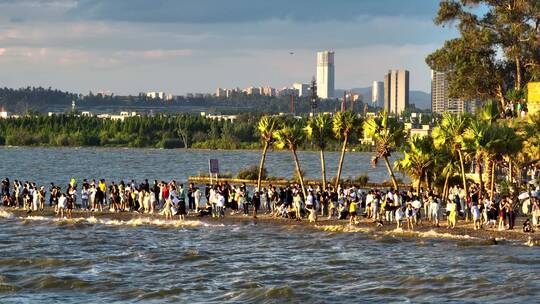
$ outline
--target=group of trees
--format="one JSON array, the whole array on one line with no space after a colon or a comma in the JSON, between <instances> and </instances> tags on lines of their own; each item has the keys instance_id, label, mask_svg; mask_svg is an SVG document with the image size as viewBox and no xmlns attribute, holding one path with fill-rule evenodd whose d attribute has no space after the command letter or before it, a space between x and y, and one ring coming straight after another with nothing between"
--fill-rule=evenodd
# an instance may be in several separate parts
<instances>
[{"instance_id":1,"label":"group of trees","mask_svg":"<svg viewBox=\"0 0 540 304\"><path fill-rule=\"evenodd\" d=\"M427 188L439 188L442 195L447 196L450 188L450 181L461 184L468 196L468 187L471 183L467 168L474 166L480 185L480 192L493 198L496 183L503 177L515 186L519 187L524 172L529 166L540 163L540 115L533 115L525 119L501 119L497 102L490 101L485 104L476 116L467 113L459 115L445 113L435 127L431 135L422 137L414 136L408 137L402 122L384 112L365 119L349 111L331 114L320 114L306 121L283 121L277 116L264 116L259 120L258 128L263 147L259 169L258 189L261 184L261 177L267 152L272 143L278 149L289 149L292 153L301 187L305 193L301 167L296 152L301 143L308 137L320 151L322 187L327 188L324 152L330 143L341 145L341 156L338 164L334 187L340 182L341 170L348 146L360 137L360 133L374 142L373 166L377 166L378 160L383 160L394 188L399 191L399 185L393 170L398 170L410 176L418 194L423 184ZM392 165L389 159L395 151L401 152L403 156ZM485 188L484 176L489 179Z\"/></svg>"},{"instance_id":2,"label":"group of trees","mask_svg":"<svg viewBox=\"0 0 540 304\"><path fill-rule=\"evenodd\" d=\"M507 102L513 99L524 100L526 96L525 85L531 81L540 81L540 13L540 0L442 0L435 22L438 26L455 25L460 34L457 38L446 41L444 46L427 57L426 62L434 70L448 73L450 96L472 100L483 100L494 99L498 101L500 110L504 111Z\"/></svg>"},{"instance_id":3,"label":"group of trees","mask_svg":"<svg viewBox=\"0 0 540 304\"><path fill-rule=\"evenodd\" d=\"M43 145L48 146L103 146L136 147L178 148L183 147L223 149L258 148L258 138L254 126L258 120L258 116L250 115L241 115L234 123L222 121L213 121L199 115L182 115L168 116L162 115L134 117L127 117L123 122L93 117L88 117L71 114L47 116L40 115L6 119L0 120L0 144L19 146Z\"/></svg>"},{"instance_id":4,"label":"group of trees","mask_svg":"<svg viewBox=\"0 0 540 304\"><path fill-rule=\"evenodd\" d=\"M257 126L261 115L249 113L238 115L234 122L213 120L200 115L190 114L143 116L127 117L122 121L83 116L73 113L47 116L43 115L26 115L19 118L0 119L0 145L23 146L93 146L126 147L179 148L224 149L257 149L261 148ZM299 143L299 149L310 149L314 147L308 139ZM284 116L284 120L305 123L307 118ZM337 149L337 144L330 144L328 148L332 150Z\"/></svg>"}]
</instances>

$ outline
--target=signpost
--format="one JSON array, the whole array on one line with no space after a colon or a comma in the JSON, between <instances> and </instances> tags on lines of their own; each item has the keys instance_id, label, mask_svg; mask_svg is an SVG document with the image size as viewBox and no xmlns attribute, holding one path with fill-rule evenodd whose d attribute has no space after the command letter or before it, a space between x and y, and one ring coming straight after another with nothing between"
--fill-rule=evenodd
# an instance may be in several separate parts
<instances>
[{"instance_id":1,"label":"signpost","mask_svg":"<svg viewBox=\"0 0 540 304\"><path fill-rule=\"evenodd\" d=\"M218 159L209 159L209 167L210 183L213 184L212 180L213 176L214 173L217 181L219 171L219 163Z\"/></svg>"},{"instance_id":2,"label":"signpost","mask_svg":"<svg viewBox=\"0 0 540 304\"><path fill-rule=\"evenodd\" d=\"M528 84L528 100L527 104L528 112L530 114L540 113L540 82L531 82L529 83Z\"/></svg>"}]
</instances>

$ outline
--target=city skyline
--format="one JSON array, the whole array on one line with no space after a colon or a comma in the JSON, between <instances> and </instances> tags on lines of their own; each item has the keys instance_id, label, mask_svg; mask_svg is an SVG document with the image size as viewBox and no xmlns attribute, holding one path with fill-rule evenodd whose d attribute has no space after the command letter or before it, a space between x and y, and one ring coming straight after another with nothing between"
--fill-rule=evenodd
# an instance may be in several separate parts
<instances>
[{"instance_id":1,"label":"city skyline","mask_svg":"<svg viewBox=\"0 0 540 304\"><path fill-rule=\"evenodd\" d=\"M435 27L432 20L438 6L438 0L417 1L416 5L406 5L399 1L334 1L273 1L271 5L263 1L232 0L225 3L213 0L201 1L115 1L59 0L53 1L22 0L18 1L0 1L0 63L3 68L0 74L0 85L9 87L42 86L81 93L96 92L113 92L117 94L136 94L142 91L164 91L179 95L191 92L214 92L216 87L259 86L284 87L296 82L308 83L317 72L312 59L317 51L328 49L336 52L335 89L344 89L370 86L373 79L378 79L389 69L406 69L411 71L411 89L430 92L430 71L424 61L425 56L440 46L442 42L455 34L455 29Z\"/></svg>"}]
</instances>

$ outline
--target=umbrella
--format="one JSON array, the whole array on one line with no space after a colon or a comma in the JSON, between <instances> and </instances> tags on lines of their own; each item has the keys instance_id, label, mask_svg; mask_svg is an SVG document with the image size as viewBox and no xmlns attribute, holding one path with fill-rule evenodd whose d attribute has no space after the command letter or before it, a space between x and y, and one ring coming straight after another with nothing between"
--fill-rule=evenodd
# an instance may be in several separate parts
<instances>
[{"instance_id":1,"label":"umbrella","mask_svg":"<svg viewBox=\"0 0 540 304\"><path fill-rule=\"evenodd\" d=\"M529 193L527 192L523 192L525 193L521 193L518 197L518 199L522 200L525 199L529 198Z\"/></svg>"}]
</instances>

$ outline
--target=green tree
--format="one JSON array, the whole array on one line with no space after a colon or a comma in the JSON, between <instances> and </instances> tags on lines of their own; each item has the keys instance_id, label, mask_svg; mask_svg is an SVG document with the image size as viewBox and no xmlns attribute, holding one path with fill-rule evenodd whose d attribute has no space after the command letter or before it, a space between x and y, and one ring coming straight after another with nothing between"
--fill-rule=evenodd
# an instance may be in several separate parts
<instances>
[{"instance_id":1,"label":"green tree","mask_svg":"<svg viewBox=\"0 0 540 304\"><path fill-rule=\"evenodd\" d=\"M263 143L263 149L259 166L258 171L257 187L257 191L259 191L261 186L261 178L263 173L264 167L267 151L269 147L272 143L274 139L274 133L279 127L279 122L277 118L273 116L269 116L265 115L260 119L257 127L261 140Z\"/></svg>"},{"instance_id":2,"label":"green tree","mask_svg":"<svg viewBox=\"0 0 540 304\"><path fill-rule=\"evenodd\" d=\"M408 174L411 178L413 180L417 181L416 193L419 195L421 186L422 179L428 174L428 169L432 167L435 159L433 140L430 136L421 137L417 136L413 136L407 140L402 150L404 155L403 159L395 161L395 168Z\"/></svg>"},{"instance_id":3,"label":"green tree","mask_svg":"<svg viewBox=\"0 0 540 304\"><path fill-rule=\"evenodd\" d=\"M478 99L497 98L500 104L499 110L503 111L506 104L508 90L521 91L525 83L537 76L540 69L540 33L539 29L540 19L540 1L534 0L442 0L435 21L436 25L456 25L460 35L459 37L445 42L444 46L427 57L426 61L433 70L447 72L451 97L470 99ZM482 10L472 8L481 6Z\"/></svg>"},{"instance_id":4,"label":"green tree","mask_svg":"<svg viewBox=\"0 0 540 304\"><path fill-rule=\"evenodd\" d=\"M305 138L305 134L303 128L297 124L284 126L280 129L274 132L273 136L275 140L275 146L279 149L287 149L291 151L296 168L296 172L299 178L300 183L304 197L307 197L306 189L305 189L303 176L298 158L297 153L298 146L304 142Z\"/></svg>"},{"instance_id":5,"label":"green tree","mask_svg":"<svg viewBox=\"0 0 540 304\"><path fill-rule=\"evenodd\" d=\"M387 112L382 112L378 117L371 117L364 122L363 129L366 135L372 138L375 143L376 148L374 157L372 159L373 166L377 166L378 160L382 158L384 161L395 190L399 190L398 184L389 161L389 158L393 152L401 146L406 137L403 126L400 122L393 118L389 118Z\"/></svg>"},{"instance_id":6,"label":"green tree","mask_svg":"<svg viewBox=\"0 0 540 304\"><path fill-rule=\"evenodd\" d=\"M320 152L321 170L323 189L324 191L327 188L326 173L325 157L324 152L330 139L332 135L332 119L330 115L320 113L320 114L309 120L305 129L308 138L313 141L318 148Z\"/></svg>"},{"instance_id":7,"label":"green tree","mask_svg":"<svg viewBox=\"0 0 540 304\"><path fill-rule=\"evenodd\" d=\"M332 125L332 129L334 134L337 139L342 139L343 142L339 161L337 174L334 187L337 189L341 177L343 164L347 147L350 137L354 133L359 133L361 129L362 123L360 119L356 114L351 111L347 111L343 112L337 112L333 119Z\"/></svg>"},{"instance_id":8,"label":"green tree","mask_svg":"<svg viewBox=\"0 0 540 304\"><path fill-rule=\"evenodd\" d=\"M470 123L470 116L464 114L462 115L454 115L447 112L444 113L441 121L438 126L434 128L432 135L434 139L435 148L440 148L444 146L449 147L450 150L457 155L459 160L463 185L466 198L468 195L468 189L466 179L464 159L464 149L463 147L464 135Z\"/></svg>"}]
</instances>

